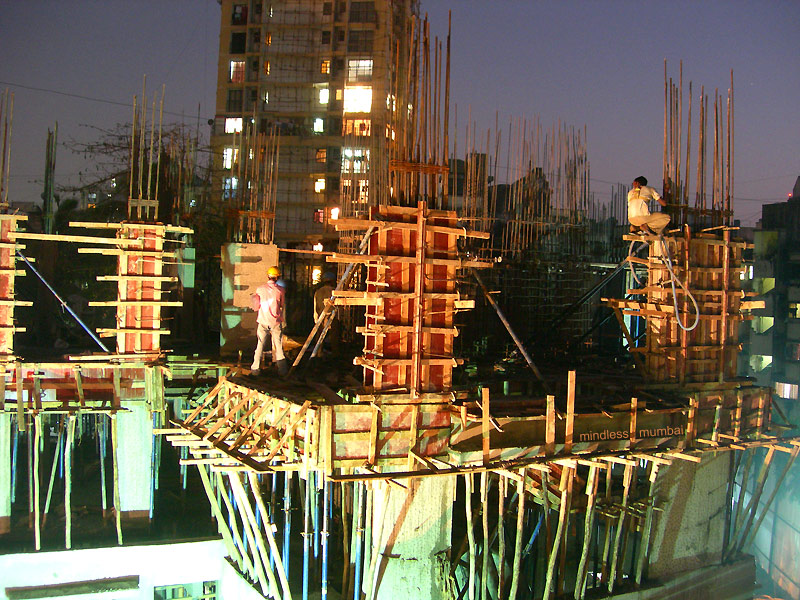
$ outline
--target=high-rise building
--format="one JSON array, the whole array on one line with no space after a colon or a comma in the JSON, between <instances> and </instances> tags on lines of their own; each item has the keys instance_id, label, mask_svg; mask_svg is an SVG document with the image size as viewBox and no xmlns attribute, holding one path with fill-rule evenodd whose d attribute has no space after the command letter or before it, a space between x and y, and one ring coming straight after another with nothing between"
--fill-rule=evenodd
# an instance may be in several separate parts
<instances>
[{"instance_id":1,"label":"high-rise building","mask_svg":"<svg viewBox=\"0 0 800 600\"><path fill-rule=\"evenodd\" d=\"M222 0L216 114L211 140L214 153L215 191L223 206L241 183L236 136L257 133L276 132L279 147L275 201L275 242L283 246L324 242L330 246L337 237L332 222L341 214L355 214L355 207L377 203L378 181L384 182L388 171L387 142L395 138L397 98L408 85L409 43L417 11L417 0Z\"/></svg>"}]
</instances>

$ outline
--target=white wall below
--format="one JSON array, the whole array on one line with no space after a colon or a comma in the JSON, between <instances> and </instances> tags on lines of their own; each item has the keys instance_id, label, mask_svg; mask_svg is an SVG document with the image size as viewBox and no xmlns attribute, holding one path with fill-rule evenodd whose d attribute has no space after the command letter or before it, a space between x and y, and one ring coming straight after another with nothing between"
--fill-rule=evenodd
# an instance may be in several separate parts
<instances>
[{"instance_id":1,"label":"white wall below","mask_svg":"<svg viewBox=\"0 0 800 600\"><path fill-rule=\"evenodd\" d=\"M225 558L226 550L221 540L210 541L73 550L65 551L0 555L0 600L7 600L6 588L51 586L68 583L132 576L139 576L139 588L121 591L77 594L63 597L71 600L86 599L153 600L155 587L213 581L218 581L217 598L221 600L263 600L262 596L229 565Z\"/></svg>"}]
</instances>

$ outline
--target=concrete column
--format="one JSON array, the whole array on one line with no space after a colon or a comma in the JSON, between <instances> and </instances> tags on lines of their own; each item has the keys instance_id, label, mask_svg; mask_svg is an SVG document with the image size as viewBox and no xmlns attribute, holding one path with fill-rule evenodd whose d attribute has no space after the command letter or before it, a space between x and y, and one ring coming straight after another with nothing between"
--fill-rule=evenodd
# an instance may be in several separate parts
<instances>
[{"instance_id":1,"label":"concrete column","mask_svg":"<svg viewBox=\"0 0 800 600\"><path fill-rule=\"evenodd\" d=\"M11 475L12 467L11 460L12 430L12 425L11 414L0 412L0 535L8 533L10 529L11 501Z\"/></svg>"},{"instance_id":2,"label":"concrete column","mask_svg":"<svg viewBox=\"0 0 800 600\"><path fill-rule=\"evenodd\" d=\"M120 404L128 411L117 412L118 459L120 500L120 511L124 518L149 519L153 479L153 433L152 416L144 401L125 401Z\"/></svg>"},{"instance_id":3,"label":"concrete column","mask_svg":"<svg viewBox=\"0 0 800 600\"><path fill-rule=\"evenodd\" d=\"M370 564L365 567L363 590L369 590L371 585L378 587L374 597L380 600L390 600L398 598L413 598L417 600L444 600L455 598L455 585L449 573L448 551L451 546L452 514L456 479L453 475L402 481L408 490L382 482L376 485L373 498L372 557L376 554L374 573L370 573Z\"/></svg>"},{"instance_id":4,"label":"concrete column","mask_svg":"<svg viewBox=\"0 0 800 600\"><path fill-rule=\"evenodd\" d=\"M726 452L716 456L704 455L702 462L698 463L676 460L667 468L659 471L656 505L665 509L657 515L650 543L649 578L663 578L681 572L719 563L723 547L729 462L733 453Z\"/></svg>"}]
</instances>

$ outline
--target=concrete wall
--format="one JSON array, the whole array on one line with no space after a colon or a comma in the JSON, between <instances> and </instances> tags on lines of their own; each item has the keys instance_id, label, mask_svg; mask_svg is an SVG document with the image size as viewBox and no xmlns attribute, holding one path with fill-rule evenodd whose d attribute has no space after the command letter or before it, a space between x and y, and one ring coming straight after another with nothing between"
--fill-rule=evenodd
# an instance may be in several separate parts
<instances>
[{"instance_id":1,"label":"concrete wall","mask_svg":"<svg viewBox=\"0 0 800 600\"><path fill-rule=\"evenodd\" d=\"M447 600L456 596L454 584L449 574L449 553L452 525L452 510L456 479L444 476L403 481L406 490L382 482L376 486L373 502L374 511L371 553L379 552L373 581L369 582L369 572L365 575L363 589L378 588L374 598L382 600L413 598L417 600Z\"/></svg>"},{"instance_id":2,"label":"concrete wall","mask_svg":"<svg viewBox=\"0 0 800 600\"><path fill-rule=\"evenodd\" d=\"M704 455L701 464L676 459L666 470L659 471L656 507L664 507L663 513L658 511L651 541L649 578L663 578L682 572L718 563L721 559L725 522L727 491L731 453L722 453L717 456Z\"/></svg>"},{"instance_id":3,"label":"concrete wall","mask_svg":"<svg viewBox=\"0 0 800 600\"><path fill-rule=\"evenodd\" d=\"M143 400L138 402L122 402L122 407L128 410L118 412L116 416L117 423L119 480L120 500L120 509L123 515L140 518L149 517L152 496L153 474L153 424L151 412Z\"/></svg>"},{"instance_id":4,"label":"concrete wall","mask_svg":"<svg viewBox=\"0 0 800 600\"><path fill-rule=\"evenodd\" d=\"M256 312L250 308L250 296L258 286L266 283L268 267L279 265L278 248L274 245L232 243L223 245L221 251L222 275L220 346L220 355L225 356L234 356L242 350L244 360L249 363L256 344Z\"/></svg>"},{"instance_id":5,"label":"concrete wall","mask_svg":"<svg viewBox=\"0 0 800 600\"><path fill-rule=\"evenodd\" d=\"M84 593L68 596L71 600L88 598L153 600L155 587L218 581L217 598L227 600L262 600L262 596L235 572L225 559L225 547L221 540L209 541L156 545L115 547L52 552L0 555L0 600L7 600L7 588L52 586L76 582L86 582ZM138 586L134 589L111 592L90 591L95 581L103 579L138 576Z\"/></svg>"}]
</instances>

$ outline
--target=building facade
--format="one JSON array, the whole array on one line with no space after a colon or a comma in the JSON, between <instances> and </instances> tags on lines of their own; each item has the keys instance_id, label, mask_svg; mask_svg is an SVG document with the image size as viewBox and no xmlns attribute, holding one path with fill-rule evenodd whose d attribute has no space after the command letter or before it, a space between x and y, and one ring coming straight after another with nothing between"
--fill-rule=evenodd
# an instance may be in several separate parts
<instances>
[{"instance_id":1,"label":"building facade","mask_svg":"<svg viewBox=\"0 0 800 600\"><path fill-rule=\"evenodd\" d=\"M387 145L396 135L392 124L396 119L397 99L408 79L405 67L409 62L408 42L418 8L416 0L287 0L270 2L259 0L222 0L216 114L211 138L214 157L214 190L223 207L242 180L236 136L275 133L279 142L274 221L275 242L281 246L316 245L334 246L338 238L332 223L342 214L356 214L358 207L378 203L378 188L388 170Z\"/></svg>"}]
</instances>

